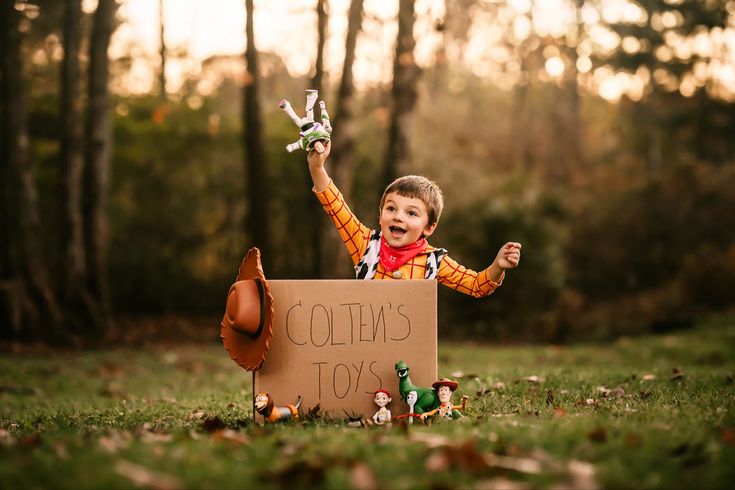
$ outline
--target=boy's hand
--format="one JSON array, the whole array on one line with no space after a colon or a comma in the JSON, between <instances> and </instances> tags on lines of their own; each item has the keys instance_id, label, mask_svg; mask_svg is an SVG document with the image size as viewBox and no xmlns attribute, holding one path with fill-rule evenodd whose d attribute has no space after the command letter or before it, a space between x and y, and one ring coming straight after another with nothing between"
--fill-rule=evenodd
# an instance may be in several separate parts
<instances>
[{"instance_id":1,"label":"boy's hand","mask_svg":"<svg viewBox=\"0 0 735 490\"><path fill-rule=\"evenodd\" d=\"M521 244L516 242L509 242L501 247L496 257L496 263L500 269L505 270L514 268L518 266L520 260L521 250Z\"/></svg>"},{"instance_id":2,"label":"boy's hand","mask_svg":"<svg viewBox=\"0 0 735 490\"><path fill-rule=\"evenodd\" d=\"M312 150L307 154L307 160L311 177L314 184L314 190L320 192L327 188L331 180L324 167L324 164L331 151L331 142L317 142Z\"/></svg>"},{"instance_id":3,"label":"boy's hand","mask_svg":"<svg viewBox=\"0 0 735 490\"><path fill-rule=\"evenodd\" d=\"M307 160L310 170L317 170L323 168L325 162L331 151L331 141L323 142L319 141L314 144L314 149L310 151L307 156Z\"/></svg>"}]
</instances>

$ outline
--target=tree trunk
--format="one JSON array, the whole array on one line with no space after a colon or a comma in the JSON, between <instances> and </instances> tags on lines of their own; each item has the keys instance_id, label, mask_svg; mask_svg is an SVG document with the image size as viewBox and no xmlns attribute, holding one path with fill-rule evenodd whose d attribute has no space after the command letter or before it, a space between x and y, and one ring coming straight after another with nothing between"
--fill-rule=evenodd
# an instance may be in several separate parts
<instances>
[{"instance_id":1,"label":"tree trunk","mask_svg":"<svg viewBox=\"0 0 735 490\"><path fill-rule=\"evenodd\" d=\"M348 20L342 76L339 84L335 110L333 116L332 125L334 129L332 136L332 145L330 158L332 174L345 198L349 200L352 190L356 163L354 155L354 149L357 130L354 118L355 109L353 68L355 57L355 52L358 35L362 28L363 4L362 0L351 0L348 15ZM350 260L335 260L336 257L344 257L342 241L329 223L322 234L321 267L322 276L332 278L350 276Z\"/></svg>"},{"instance_id":2,"label":"tree trunk","mask_svg":"<svg viewBox=\"0 0 735 490\"><path fill-rule=\"evenodd\" d=\"M165 41L164 5L164 0L159 0L159 11L160 43L159 48L160 60L159 83L159 98L166 99L166 73L167 49Z\"/></svg>"},{"instance_id":3,"label":"tree trunk","mask_svg":"<svg viewBox=\"0 0 735 490\"><path fill-rule=\"evenodd\" d=\"M2 254L0 266L0 305L2 317L0 321L0 335L7 338L41 338L59 341L61 315L50 285L47 272L42 261L41 232L37 194L28 156L27 116L23 89L20 22L22 16L15 8L15 2L7 1L1 4L0 49L2 84L0 88L0 112L2 117L0 167L2 194L1 231Z\"/></svg>"},{"instance_id":4,"label":"tree trunk","mask_svg":"<svg viewBox=\"0 0 735 490\"><path fill-rule=\"evenodd\" d=\"M320 278L323 272L322 261L322 236L326 230L326 222L324 214L312 191L312 183L309 170L307 165L302 165L303 174L304 202L303 213L290 213L297 220L301 218L305 232L305 242L307 254L304 271L306 276L310 278ZM328 16L327 12L328 6L328 0L317 0L316 10L317 18L317 51L315 65L315 74L311 81L311 88L319 91L321 99L326 99L323 86L324 72L324 54L327 35Z\"/></svg>"},{"instance_id":5,"label":"tree trunk","mask_svg":"<svg viewBox=\"0 0 735 490\"><path fill-rule=\"evenodd\" d=\"M354 146L357 131L354 119L355 92L353 70L357 37L362 28L363 4L362 0L351 0L348 15L348 24L345 48L345 55L341 80L338 88L337 103L333 121L334 131L332 142L331 158L332 172L343 194L348 198L351 194L355 167Z\"/></svg>"},{"instance_id":6,"label":"tree trunk","mask_svg":"<svg viewBox=\"0 0 735 490\"><path fill-rule=\"evenodd\" d=\"M80 24L82 15L80 0L66 0L63 33L64 57L61 68L60 121L61 148L60 157L61 161L60 224L60 241L62 249L60 268L61 274L59 293L67 317L83 306L86 289L86 269L81 204L82 194L83 152L80 89L80 68L79 59L81 36Z\"/></svg>"},{"instance_id":7,"label":"tree trunk","mask_svg":"<svg viewBox=\"0 0 735 490\"><path fill-rule=\"evenodd\" d=\"M243 113L244 141L245 160L248 195L248 207L247 232L252 241L251 245L256 246L261 250L265 269L272 260L270 245L270 214L267 163L264 143L263 128L259 98L259 76L253 26L253 0L246 0L246 78L243 101L244 102Z\"/></svg>"},{"instance_id":8,"label":"tree trunk","mask_svg":"<svg viewBox=\"0 0 735 490\"><path fill-rule=\"evenodd\" d=\"M114 30L116 10L118 6L115 0L100 0L94 18L90 47L89 82L89 101L86 132L88 139L86 148L84 217L85 225L85 242L87 254L88 289L98 308L94 323L96 328L106 328L109 322L110 302L107 262L108 244L108 210L110 175L110 163L112 148L112 126L108 88L109 59L107 54L111 36Z\"/></svg>"},{"instance_id":9,"label":"tree trunk","mask_svg":"<svg viewBox=\"0 0 735 490\"><path fill-rule=\"evenodd\" d=\"M417 85L420 71L415 62L414 55L415 39L413 33L415 18L414 8L415 0L400 0L398 16L398 31L393 71L393 83L391 91L391 104L389 130L386 155L384 164L383 183L387 185L406 169L410 161L410 151L408 138L410 118L417 100Z\"/></svg>"}]
</instances>

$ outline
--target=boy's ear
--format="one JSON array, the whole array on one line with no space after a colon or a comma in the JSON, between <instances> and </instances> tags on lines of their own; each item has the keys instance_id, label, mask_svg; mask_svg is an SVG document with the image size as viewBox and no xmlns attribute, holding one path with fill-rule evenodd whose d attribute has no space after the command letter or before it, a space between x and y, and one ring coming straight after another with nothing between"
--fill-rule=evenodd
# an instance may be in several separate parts
<instances>
[{"instance_id":1,"label":"boy's ear","mask_svg":"<svg viewBox=\"0 0 735 490\"><path fill-rule=\"evenodd\" d=\"M434 231L437 225L437 223L432 223L434 224L427 225L424 230L423 232L423 236L424 238L430 236Z\"/></svg>"}]
</instances>

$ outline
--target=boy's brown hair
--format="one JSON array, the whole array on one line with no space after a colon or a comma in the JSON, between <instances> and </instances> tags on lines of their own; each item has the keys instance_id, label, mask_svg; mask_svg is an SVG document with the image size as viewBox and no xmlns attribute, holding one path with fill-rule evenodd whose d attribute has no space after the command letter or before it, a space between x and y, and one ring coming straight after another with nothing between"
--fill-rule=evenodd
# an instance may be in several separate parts
<instances>
[{"instance_id":1,"label":"boy's brown hair","mask_svg":"<svg viewBox=\"0 0 735 490\"><path fill-rule=\"evenodd\" d=\"M419 199L426 205L428 214L428 224L430 225L438 223L443 207L443 195L441 190L436 183L422 176L408 175L397 179L387 186L381 198L378 210L382 211L386 198L389 193L395 193L404 197Z\"/></svg>"}]
</instances>

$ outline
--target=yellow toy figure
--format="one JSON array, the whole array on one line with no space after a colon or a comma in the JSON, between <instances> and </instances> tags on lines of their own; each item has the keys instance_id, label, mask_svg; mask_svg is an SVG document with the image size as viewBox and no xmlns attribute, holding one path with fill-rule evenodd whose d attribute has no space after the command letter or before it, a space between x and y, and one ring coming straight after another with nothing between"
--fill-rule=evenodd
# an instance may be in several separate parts
<instances>
[{"instance_id":1,"label":"yellow toy figure","mask_svg":"<svg viewBox=\"0 0 735 490\"><path fill-rule=\"evenodd\" d=\"M436 409L420 414L421 420L426 420L426 418L438 414L440 418L457 419L462 417L461 411L465 410L466 404L468 397L463 395L461 405L451 405L451 399L452 393L458 388L458 382L446 378L442 378L431 385L436 392L441 404Z\"/></svg>"}]
</instances>

